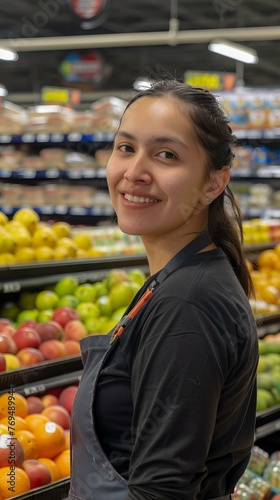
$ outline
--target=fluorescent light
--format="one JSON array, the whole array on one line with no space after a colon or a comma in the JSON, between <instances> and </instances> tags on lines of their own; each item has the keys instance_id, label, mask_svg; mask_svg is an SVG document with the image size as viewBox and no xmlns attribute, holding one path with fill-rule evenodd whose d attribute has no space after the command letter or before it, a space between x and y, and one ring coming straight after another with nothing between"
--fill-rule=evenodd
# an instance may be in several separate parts
<instances>
[{"instance_id":1,"label":"fluorescent light","mask_svg":"<svg viewBox=\"0 0 280 500\"><path fill-rule=\"evenodd\" d=\"M136 90L140 91L149 89L152 86L153 82L154 81L146 77L138 77L133 84L133 86Z\"/></svg>"},{"instance_id":2,"label":"fluorescent light","mask_svg":"<svg viewBox=\"0 0 280 500\"><path fill-rule=\"evenodd\" d=\"M0 97L3 97L7 95L8 94L8 90L7 89L3 84L0 84Z\"/></svg>"},{"instance_id":3,"label":"fluorescent light","mask_svg":"<svg viewBox=\"0 0 280 500\"><path fill-rule=\"evenodd\" d=\"M18 56L17 52L13 51L14 50L4 49L0 48L0 58L1 60L10 61L14 61L18 60Z\"/></svg>"},{"instance_id":4,"label":"fluorescent light","mask_svg":"<svg viewBox=\"0 0 280 500\"><path fill-rule=\"evenodd\" d=\"M214 40L209 44L208 49L211 51L230 58L240 61L244 63L252 64L256 64L259 60L257 54L257 53L254 49L245 47L245 46L224 40Z\"/></svg>"}]
</instances>

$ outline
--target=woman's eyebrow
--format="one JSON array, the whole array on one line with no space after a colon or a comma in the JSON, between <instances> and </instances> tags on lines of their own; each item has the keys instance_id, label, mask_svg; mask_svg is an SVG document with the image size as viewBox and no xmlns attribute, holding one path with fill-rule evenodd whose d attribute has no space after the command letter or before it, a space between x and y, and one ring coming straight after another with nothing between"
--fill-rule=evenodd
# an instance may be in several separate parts
<instances>
[{"instance_id":1,"label":"woman's eyebrow","mask_svg":"<svg viewBox=\"0 0 280 500\"><path fill-rule=\"evenodd\" d=\"M154 137L149 140L148 142L161 143L175 143L185 148L189 149L189 147L183 142L179 139L171 136L157 136L159 137ZM132 140L136 139L133 135L125 131L116 131L115 137L119 136Z\"/></svg>"}]
</instances>

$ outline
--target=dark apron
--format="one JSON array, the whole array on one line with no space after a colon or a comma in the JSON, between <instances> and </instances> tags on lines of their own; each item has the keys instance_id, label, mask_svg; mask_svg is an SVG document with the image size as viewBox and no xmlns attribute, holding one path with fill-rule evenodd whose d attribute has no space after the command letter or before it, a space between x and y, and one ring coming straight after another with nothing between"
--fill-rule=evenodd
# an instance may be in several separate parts
<instances>
[{"instance_id":1,"label":"dark apron","mask_svg":"<svg viewBox=\"0 0 280 500\"><path fill-rule=\"evenodd\" d=\"M96 433L93 416L94 401L99 373L110 352L115 346L111 344L112 335L90 335L80 341L83 366L83 373L73 405L71 424L71 446L74 451L71 462L71 475L69 500L125 500L129 494L128 483L115 469L109 461L100 444ZM174 269L168 264L159 275L157 279L158 285ZM192 254L204 248L211 241L199 238L201 240L199 250L197 245L187 245L192 247ZM213 500L230 500L231 496L227 495ZM180 266L180 260L176 259L176 268Z\"/></svg>"}]
</instances>

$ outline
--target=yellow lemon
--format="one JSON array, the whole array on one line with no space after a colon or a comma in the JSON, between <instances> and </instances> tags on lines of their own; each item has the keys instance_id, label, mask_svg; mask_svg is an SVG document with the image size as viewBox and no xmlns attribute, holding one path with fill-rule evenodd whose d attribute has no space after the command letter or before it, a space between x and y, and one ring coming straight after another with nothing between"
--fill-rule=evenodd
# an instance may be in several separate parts
<instances>
[{"instance_id":1,"label":"yellow lemon","mask_svg":"<svg viewBox=\"0 0 280 500\"><path fill-rule=\"evenodd\" d=\"M6 252L0 254L0 265L3 266L11 264L16 263L16 261L15 257L12 253Z\"/></svg>"},{"instance_id":2,"label":"yellow lemon","mask_svg":"<svg viewBox=\"0 0 280 500\"><path fill-rule=\"evenodd\" d=\"M54 258L54 250L51 248L47 246L41 246L39 247L34 249L35 253L35 256L36 260L41 261L53 260Z\"/></svg>"},{"instance_id":3,"label":"yellow lemon","mask_svg":"<svg viewBox=\"0 0 280 500\"><path fill-rule=\"evenodd\" d=\"M39 216L35 210L28 208L19 208L15 213L12 219L20 222L29 230L31 234L35 231L37 224L40 220Z\"/></svg>"},{"instance_id":4,"label":"yellow lemon","mask_svg":"<svg viewBox=\"0 0 280 500\"><path fill-rule=\"evenodd\" d=\"M57 242L57 246L66 248L68 251L69 257L75 257L77 252L78 247L77 246L75 242L70 238L66 237L62 237L64 238L60 238Z\"/></svg>"},{"instance_id":5,"label":"yellow lemon","mask_svg":"<svg viewBox=\"0 0 280 500\"><path fill-rule=\"evenodd\" d=\"M10 370L18 369L20 367L20 363L18 359L15 355L11 354L4 354L4 355L6 362L6 369L7 371Z\"/></svg>"},{"instance_id":6,"label":"yellow lemon","mask_svg":"<svg viewBox=\"0 0 280 500\"><path fill-rule=\"evenodd\" d=\"M9 220L6 214L0 211L0 225L5 226L8 221Z\"/></svg>"},{"instance_id":7,"label":"yellow lemon","mask_svg":"<svg viewBox=\"0 0 280 500\"><path fill-rule=\"evenodd\" d=\"M85 233L78 233L74 235L72 239L79 249L87 250L91 248L92 244L91 238L89 234Z\"/></svg>"},{"instance_id":8,"label":"yellow lemon","mask_svg":"<svg viewBox=\"0 0 280 500\"><path fill-rule=\"evenodd\" d=\"M54 250L54 259L57 260L63 260L69 258L70 258L69 252L67 248L62 246L57 246Z\"/></svg>"},{"instance_id":9,"label":"yellow lemon","mask_svg":"<svg viewBox=\"0 0 280 500\"><path fill-rule=\"evenodd\" d=\"M36 248L40 247L45 246L52 248L54 248L55 247L57 242L57 238L56 234L50 226L42 226L38 228L37 228L33 235L32 240L33 247Z\"/></svg>"},{"instance_id":10,"label":"yellow lemon","mask_svg":"<svg viewBox=\"0 0 280 500\"><path fill-rule=\"evenodd\" d=\"M21 247L16 250L14 255L15 255L16 262L21 263L26 262L30 262L35 260L35 252L33 248L25 247Z\"/></svg>"},{"instance_id":11,"label":"yellow lemon","mask_svg":"<svg viewBox=\"0 0 280 500\"><path fill-rule=\"evenodd\" d=\"M61 221L54 223L52 227L55 232L56 233L58 238L66 237L70 237L71 233L71 225L65 222Z\"/></svg>"},{"instance_id":12,"label":"yellow lemon","mask_svg":"<svg viewBox=\"0 0 280 500\"><path fill-rule=\"evenodd\" d=\"M84 258L89 257L89 255L88 251L80 248L77 249L76 257L79 258Z\"/></svg>"},{"instance_id":13,"label":"yellow lemon","mask_svg":"<svg viewBox=\"0 0 280 500\"><path fill-rule=\"evenodd\" d=\"M0 252L13 252L15 249L15 244L13 238L9 232L5 230L5 228L4 227L0 225Z\"/></svg>"}]
</instances>

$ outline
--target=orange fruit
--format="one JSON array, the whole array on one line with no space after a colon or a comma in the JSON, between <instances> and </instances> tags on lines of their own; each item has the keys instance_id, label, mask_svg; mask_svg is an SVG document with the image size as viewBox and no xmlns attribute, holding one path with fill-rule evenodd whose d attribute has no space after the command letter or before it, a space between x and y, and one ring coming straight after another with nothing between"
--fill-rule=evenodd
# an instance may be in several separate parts
<instances>
[{"instance_id":1,"label":"orange fruit","mask_svg":"<svg viewBox=\"0 0 280 500\"><path fill-rule=\"evenodd\" d=\"M16 438L21 444L23 448L24 452L24 458L25 460L30 459L37 459L39 455L39 447L34 435L34 434L27 430L23 430L16 432L15 436Z\"/></svg>"},{"instance_id":2,"label":"orange fruit","mask_svg":"<svg viewBox=\"0 0 280 500\"><path fill-rule=\"evenodd\" d=\"M65 450L66 441L64 433L64 429L58 424L50 421L39 425L34 431L34 435L39 447L39 457L49 458L53 458L60 453Z\"/></svg>"},{"instance_id":3,"label":"orange fruit","mask_svg":"<svg viewBox=\"0 0 280 500\"><path fill-rule=\"evenodd\" d=\"M10 466L6 467L0 468L0 495L5 499L11 498L17 495L20 495L30 490L30 481L28 476L24 470L18 467L14 467L12 471Z\"/></svg>"},{"instance_id":4,"label":"orange fruit","mask_svg":"<svg viewBox=\"0 0 280 500\"><path fill-rule=\"evenodd\" d=\"M49 470L51 474L52 480L52 482L54 482L60 479L61 479L60 473L59 472L58 467L54 461L53 459L47 458L41 457L43 458L38 458L38 461L46 465Z\"/></svg>"},{"instance_id":5,"label":"orange fruit","mask_svg":"<svg viewBox=\"0 0 280 500\"><path fill-rule=\"evenodd\" d=\"M267 267L271 269L276 268L279 258L279 256L275 250L271 249L267 249L267 250L262 251L257 259L257 263L260 268Z\"/></svg>"},{"instance_id":6,"label":"orange fruit","mask_svg":"<svg viewBox=\"0 0 280 500\"><path fill-rule=\"evenodd\" d=\"M7 426L9 430L9 433L11 433L11 431L17 432L21 430L27 430L27 426L24 419L22 417L16 416L12 418L14 419L9 419L9 417L2 418L0 421L0 424Z\"/></svg>"},{"instance_id":7,"label":"orange fruit","mask_svg":"<svg viewBox=\"0 0 280 500\"><path fill-rule=\"evenodd\" d=\"M27 417L28 411L28 405L25 397L20 394L15 392L16 393L5 393L0 396L0 420L4 417L8 416L8 414L15 416L19 416L23 418Z\"/></svg>"},{"instance_id":8,"label":"orange fruit","mask_svg":"<svg viewBox=\"0 0 280 500\"><path fill-rule=\"evenodd\" d=\"M39 413L33 413L26 416L25 421L27 428L30 432L34 433L34 430L37 429L38 426L49 421L48 417Z\"/></svg>"},{"instance_id":9,"label":"orange fruit","mask_svg":"<svg viewBox=\"0 0 280 500\"><path fill-rule=\"evenodd\" d=\"M54 458L54 461L58 468L61 478L64 478L70 476L70 450L68 449L62 452Z\"/></svg>"},{"instance_id":10,"label":"orange fruit","mask_svg":"<svg viewBox=\"0 0 280 500\"><path fill-rule=\"evenodd\" d=\"M65 435L66 445L65 444L66 448L66 449L70 449L70 430L68 429L64 431Z\"/></svg>"},{"instance_id":11,"label":"orange fruit","mask_svg":"<svg viewBox=\"0 0 280 500\"><path fill-rule=\"evenodd\" d=\"M0 436L3 434L9 434L8 429L8 427L6 425L2 424L0 424Z\"/></svg>"}]
</instances>

